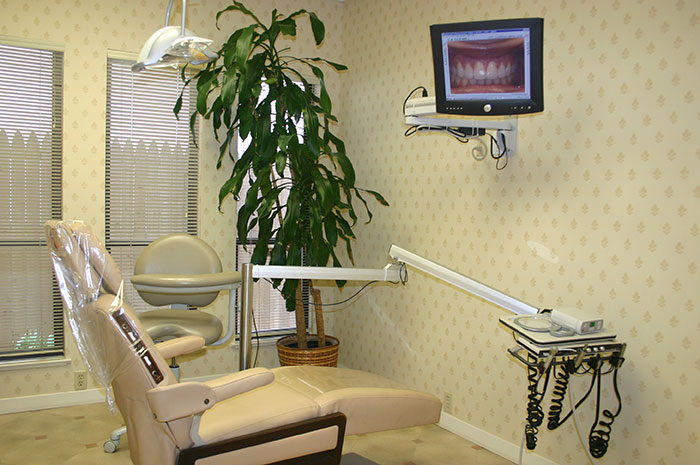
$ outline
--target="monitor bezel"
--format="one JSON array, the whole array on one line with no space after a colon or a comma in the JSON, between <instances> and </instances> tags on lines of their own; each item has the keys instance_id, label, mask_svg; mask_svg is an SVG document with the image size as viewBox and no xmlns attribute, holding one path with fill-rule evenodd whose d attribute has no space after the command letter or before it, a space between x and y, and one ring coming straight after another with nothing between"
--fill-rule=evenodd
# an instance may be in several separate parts
<instances>
[{"instance_id":1,"label":"monitor bezel","mask_svg":"<svg viewBox=\"0 0 700 465\"><path fill-rule=\"evenodd\" d=\"M520 18L516 19L506 19L430 25L436 97L436 109L438 113L475 116L504 115L524 114L542 112L544 108L543 83L543 18ZM522 29L529 28L530 42L530 98L495 99L481 98L477 99L451 100L446 99L445 77L442 46L442 34L447 33L477 31L485 31L499 29Z\"/></svg>"}]
</instances>

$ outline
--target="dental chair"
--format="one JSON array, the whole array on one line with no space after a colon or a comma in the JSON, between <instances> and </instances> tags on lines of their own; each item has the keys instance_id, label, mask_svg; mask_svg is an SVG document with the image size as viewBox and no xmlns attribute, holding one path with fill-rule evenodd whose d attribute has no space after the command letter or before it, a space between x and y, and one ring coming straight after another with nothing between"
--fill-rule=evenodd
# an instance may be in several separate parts
<instances>
[{"instance_id":1,"label":"dental chair","mask_svg":"<svg viewBox=\"0 0 700 465\"><path fill-rule=\"evenodd\" d=\"M344 435L364 433L435 423L440 418L441 402L433 395L405 389L378 375L350 369L322 367L253 368L204 382L178 382L164 359L204 347L204 339L199 336L186 336L155 344L130 306L123 298L122 281L119 271L107 252L84 223L74 221L48 222L45 227L55 272L65 305L66 316L78 347L95 379L106 388L109 406L117 406L126 422L131 458L135 465L209 465L230 464L249 465L340 464Z\"/></svg>"}]
</instances>

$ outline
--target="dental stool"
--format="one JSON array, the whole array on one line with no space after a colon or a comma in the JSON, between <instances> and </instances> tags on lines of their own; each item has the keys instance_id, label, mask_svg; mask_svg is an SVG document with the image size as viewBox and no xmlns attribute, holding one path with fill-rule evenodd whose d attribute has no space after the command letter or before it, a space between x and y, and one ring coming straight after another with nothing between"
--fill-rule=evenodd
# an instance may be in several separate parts
<instances>
[{"instance_id":1,"label":"dental stool","mask_svg":"<svg viewBox=\"0 0 700 465\"><path fill-rule=\"evenodd\" d=\"M207 243L195 236L177 233L167 235L156 240L147 246L137 259L131 281L134 287L145 302L155 307L172 306L168 309L149 310L138 315L152 340L163 341L176 337L191 336L199 336L203 338L207 347L223 346L232 339L235 329L235 289L241 285L241 272L222 272L222 264L217 254ZM191 307L209 307L223 290L229 290L228 327L226 334L222 337L223 325L217 317L209 313ZM173 361L171 368L177 368Z\"/></svg>"},{"instance_id":2,"label":"dental stool","mask_svg":"<svg viewBox=\"0 0 700 465\"><path fill-rule=\"evenodd\" d=\"M113 260L84 223L64 221L47 223L46 230L55 272L65 305L66 315L78 347L95 379L106 387L109 399L113 398L126 422L131 458L135 465L211 465L228 464L247 465L340 464L344 434L358 434L435 423L440 418L441 403L435 396L403 388L380 376L356 370L322 367L252 368L204 382L178 382L163 358L199 349L205 345L201 336L186 336L155 344L130 306L122 297L122 283Z\"/></svg>"},{"instance_id":3,"label":"dental stool","mask_svg":"<svg viewBox=\"0 0 700 465\"><path fill-rule=\"evenodd\" d=\"M148 304L155 307L169 307L141 312L138 317L153 341L163 342L174 338L186 336L199 336L203 338L207 347L223 346L233 338L235 327L235 289L241 285L241 272L223 272L221 262L216 252L204 241L193 235L178 233L161 237L147 246L137 259L131 281L141 298ZM198 308L210 306L222 291L229 291L227 332L223 335L223 323L214 315ZM121 436L126 433L126 427L121 427L112 432L109 439L103 444L104 452L113 453L118 448ZM179 367L175 357L170 357L170 368L179 380Z\"/></svg>"}]
</instances>

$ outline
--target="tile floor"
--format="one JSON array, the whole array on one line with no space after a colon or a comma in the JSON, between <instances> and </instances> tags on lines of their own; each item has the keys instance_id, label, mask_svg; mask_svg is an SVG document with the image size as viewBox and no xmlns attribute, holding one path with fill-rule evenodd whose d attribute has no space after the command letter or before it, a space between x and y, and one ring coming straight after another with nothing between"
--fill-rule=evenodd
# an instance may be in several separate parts
<instances>
[{"instance_id":1,"label":"tile floor","mask_svg":"<svg viewBox=\"0 0 700 465\"><path fill-rule=\"evenodd\" d=\"M121 425L121 416L109 414L105 404L100 403L32 412L0 415L0 465L130 465L127 440L123 439L119 449L113 454L103 453L102 445L112 430ZM382 465L513 465L511 462L436 426L432 425L387 432L346 437L344 453L354 452Z\"/></svg>"}]
</instances>

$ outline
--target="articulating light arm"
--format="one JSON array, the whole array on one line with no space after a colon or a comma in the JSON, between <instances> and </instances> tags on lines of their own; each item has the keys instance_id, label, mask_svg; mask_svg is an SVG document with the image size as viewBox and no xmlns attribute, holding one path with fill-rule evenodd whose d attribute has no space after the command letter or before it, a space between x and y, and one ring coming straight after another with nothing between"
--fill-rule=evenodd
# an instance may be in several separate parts
<instances>
[{"instance_id":1,"label":"articulating light arm","mask_svg":"<svg viewBox=\"0 0 700 465\"><path fill-rule=\"evenodd\" d=\"M461 274L413 253L392 245L389 255L400 263L392 263L381 269L339 268L319 267L279 266L246 264L242 266L242 285L240 330L241 334L239 360L240 370L251 368L252 354L252 331L253 281L258 278L279 279L310 279L403 282L403 264L413 267L488 301L516 314L536 314L538 309Z\"/></svg>"},{"instance_id":2,"label":"articulating light arm","mask_svg":"<svg viewBox=\"0 0 700 465\"><path fill-rule=\"evenodd\" d=\"M397 260L468 292L516 314L536 314L538 309L528 304L474 280L464 275L449 269L439 264L420 256L405 250L393 244L389 252L391 257Z\"/></svg>"},{"instance_id":3,"label":"articulating light arm","mask_svg":"<svg viewBox=\"0 0 700 465\"><path fill-rule=\"evenodd\" d=\"M377 281L401 282L402 265L393 263L381 269L375 269L318 267L261 265L245 264L241 266L242 280L240 330L241 336L239 354L239 366L241 370L252 367L252 337L253 287L254 279L262 278L273 279L307 279L330 280Z\"/></svg>"}]
</instances>

